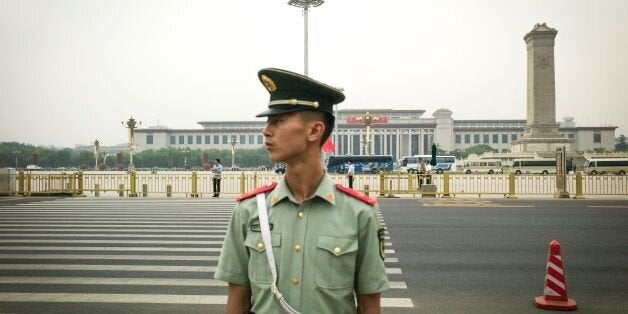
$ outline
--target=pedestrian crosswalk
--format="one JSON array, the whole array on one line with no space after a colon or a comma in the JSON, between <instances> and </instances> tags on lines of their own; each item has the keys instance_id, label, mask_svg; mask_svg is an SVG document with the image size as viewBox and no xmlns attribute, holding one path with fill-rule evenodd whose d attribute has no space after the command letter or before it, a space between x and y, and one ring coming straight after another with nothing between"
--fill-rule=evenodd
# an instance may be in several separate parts
<instances>
[{"instance_id":1,"label":"pedestrian crosswalk","mask_svg":"<svg viewBox=\"0 0 628 314\"><path fill-rule=\"evenodd\" d=\"M165 309L170 313L221 313L226 302L226 283L212 279L229 220L235 204L231 199L102 199L84 198L80 199L63 199L12 205L0 204L0 312L50 312L83 313L88 305L94 312L106 312L124 305L127 312L155 312L157 305L169 304L178 306ZM393 248L387 235L385 264L392 288L382 296L383 313L392 313L392 309L413 307L412 301L404 292L407 288ZM380 214L380 222L386 223Z\"/></svg>"}]
</instances>

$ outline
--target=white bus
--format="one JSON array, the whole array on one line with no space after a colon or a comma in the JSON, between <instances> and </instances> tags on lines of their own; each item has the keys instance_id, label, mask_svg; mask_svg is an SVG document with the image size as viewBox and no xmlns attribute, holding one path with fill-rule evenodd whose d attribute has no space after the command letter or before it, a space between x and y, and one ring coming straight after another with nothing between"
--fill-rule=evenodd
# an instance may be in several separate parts
<instances>
[{"instance_id":1,"label":"white bus","mask_svg":"<svg viewBox=\"0 0 628 314\"><path fill-rule=\"evenodd\" d=\"M628 170L628 158L612 158L598 159L594 159L586 160L584 166L584 172L587 174L593 175L609 173L614 173L620 175L625 175Z\"/></svg>"},{"instance_id":2,"label":"white bus","mask_svg":"<svg viewBox=\"0 0 628 314\"><path fill-rule=\"evenodd\" d=\"M416 173L418 168L418 162L419 158L422 158L424 163L430 163L432 155L415 155L413 156L404 156L399 160L400 170L402 172ZM446 156L436 155L436 164L442 163L440 164L448 163L453 165L455 162L455 156Z\"/></svg>"},{"instance_id":3,"label":"white bus","mask_svg":"<svg viewBox=\"0 0 628 314\"><path fill-rule=\"evenodd\" d=\"M514 159L512 165L512 171L516 174L545 174L556 173L556 160L547 158L548 159L540 159Z\"/></svg>"},{"instance_id":4,"label":"white bus","mask_svg":"<svg viewBox=\"0 0 628 314\"><path fill-rule=\"evenodd\" d=\"M477 160L468 160L464 162L463 172L467 174L474 173L486 173L490 174L497 173L503 173L502 161L498 159L481 159Z\"/></svg>"}]
</instances>

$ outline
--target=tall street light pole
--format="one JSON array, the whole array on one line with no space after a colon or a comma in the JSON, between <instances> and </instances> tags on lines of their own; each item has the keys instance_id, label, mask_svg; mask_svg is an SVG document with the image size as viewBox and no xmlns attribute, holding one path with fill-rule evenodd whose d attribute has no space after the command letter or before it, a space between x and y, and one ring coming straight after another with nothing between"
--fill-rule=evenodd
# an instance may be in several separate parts
<instances>
[{"instance_id":1,"label":"tall street light pole","mask_svg":"<svg viewBox=\"0 0 628 314\"><path fill-rule=\"evenodd\" d=\"M322 0L289 0L288 3L289 5L297 7L302 8L304 13L304 75L308 77L308 13L310 7L317 7L323 4L325 2Z\"/></svg>"},{"instance_id":2,"label":"tall street light pole","mask_svg":"<svg viewBox=\"0 0 628 314\"><path fill-rule=\"evenodd\" d=\"M141 125L141 122L137 121L131 116L129 120L127 121L126 122L126 127L129 131L129 145L130 159L130 163L128 168L129 172L134 170L133 158L133 154L135 146L134 129L139 125ZM123 120L122 124L124 127L125 123Z\"/></svg>"}]
</instances>

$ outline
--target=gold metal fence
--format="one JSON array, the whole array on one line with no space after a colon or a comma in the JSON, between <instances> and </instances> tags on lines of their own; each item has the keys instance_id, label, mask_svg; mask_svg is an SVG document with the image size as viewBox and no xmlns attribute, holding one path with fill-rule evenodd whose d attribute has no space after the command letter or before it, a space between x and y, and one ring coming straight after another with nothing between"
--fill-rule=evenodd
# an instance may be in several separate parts
<instances>
[{"instance_id":1,"label":"gold metal fence","mask_svg":"<svg viewBox=\"0 0 628 314\"><path fill-rule=\"evenodd\" d=\"M104 172L92 171L68 173L62 172L21 172L0 177L8 183L0 186L13 186L12 191L0 191L4 194L17 194L26 196L38 194L99 195L106 193L112 193L122 196L170 196L174 195L196 197L213 194L213 173L204 171L183 172L169 171L156 173L148 172ZM359 174L354 176L354 188L371 196L435 196L444 197L460 195L501 195L511 198L519 196L556 195L557 175L476 174L461 174L455 173L435 174L381 173L379 174ZM579 173L565 175L566 190L569 195L578 198L597 195L606 196L628 196L628 176L608 175L589 176ZM221 194L238 195L278 180L282 177L272 172L223 172L221 180ZM348 180L345 175L331 174L332 181L346 185Z\"/></svg>"}]
</instances>

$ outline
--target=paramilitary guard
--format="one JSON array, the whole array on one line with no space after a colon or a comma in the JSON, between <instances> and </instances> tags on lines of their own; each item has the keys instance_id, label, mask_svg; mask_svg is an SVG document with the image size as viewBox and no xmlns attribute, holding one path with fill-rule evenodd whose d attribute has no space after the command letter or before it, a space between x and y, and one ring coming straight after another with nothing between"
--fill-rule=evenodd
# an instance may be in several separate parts
<instances>
[{"instance_id":1,"label":"paramilitary guard","mask_svg":"<svg viewBox=\"0 0 628 314\"><path fill-rule=\"evenodd\" d=\"M346 96L339 90L299 74L269 67L258 72L258 78L271 95L268 109L256 116L267 117L267 123L263 131L265 146L273 162L286 162L285 174L281 180L240 196L229 225L216 272L215 278L229 283L227 313L333 313L354 313L359 312L380 313L380 293L389 287L384 265L384 231L380 226L376 201L332 181L321 164L321 147L331 133L334 124L333 105L342 102Z\"/></svg>"}]
</instances>

